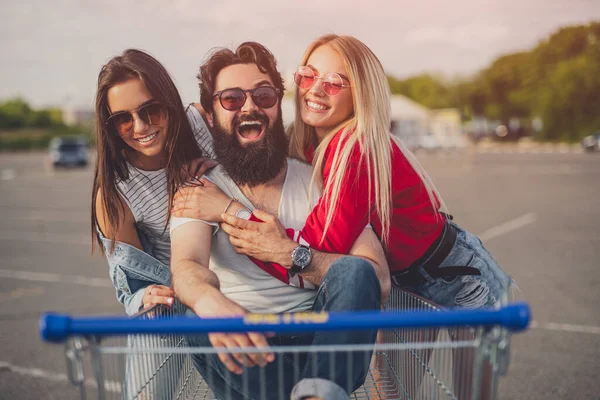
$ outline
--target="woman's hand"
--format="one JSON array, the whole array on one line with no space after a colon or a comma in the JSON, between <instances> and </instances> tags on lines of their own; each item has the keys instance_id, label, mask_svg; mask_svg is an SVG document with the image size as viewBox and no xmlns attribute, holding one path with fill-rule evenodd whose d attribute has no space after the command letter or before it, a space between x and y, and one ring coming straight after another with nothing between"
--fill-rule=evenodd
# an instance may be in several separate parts
<instances>
[{"instance_id":1,"label":"woman's hand","mask_svg":"<svg viewBox=\"0 0 600 400\"><path fill-rule=\"evenodd\" d=\"M204 220L210 222L221 222L221 215L231 200L220 188L205 178L201 178L196 183L180 188L174 196L174 202L172 210L172 215L178 217L184 217Z\"/></svg>"},{"instance_id":2,"label":"woman's hand","mask_svg":"<svg viewBox=\"0 0 600 400\"><path fill-rule=\"evenodd\" d=\"M143 304L143 308L146 309L150 308L155 305L160 304L166 305L170 307L174 304L175 296L174 291L170 288L166 286L160 285L150 285L144 289Z\"/></svg>"},{"instance_id":3,"label":"woman's hand","mask_svg":"<svg viewBox=\"0 0 600 400\"><path fill-rule=\"evenodd\" d=\"M208 170L213 168L218 165L217 161L205 157L201 157L191 161L182 172L182 176L181 176L184 181L190 181L192 182L197 180L205 174Z\"/></svg>"},{"instance_id":4,"label":"woman's hand","mask_svg":"<svg viewBox=\"0 0 600 400\"><path fill-rule=\"evenodd\" d=\"M228 214L221 214L223 222L221 226L224 231L230 235L230 241L237 253L253 257L264 262L273 262L279 264L288 269L292 267L291 258L291 254L298 244L289 238L284 227L276 217L266 212L255 209L253 214L263 222L248 221Z\"/></svg>"}]
</instances>

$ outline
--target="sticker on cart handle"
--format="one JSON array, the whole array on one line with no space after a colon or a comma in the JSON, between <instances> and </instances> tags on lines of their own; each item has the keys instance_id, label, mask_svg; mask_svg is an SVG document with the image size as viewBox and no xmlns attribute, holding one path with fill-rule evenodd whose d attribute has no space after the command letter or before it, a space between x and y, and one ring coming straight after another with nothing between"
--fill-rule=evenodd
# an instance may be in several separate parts
<instances>
[{"instance_id":1,"label":"sticker on cart handle","mask_svg":"<svg viewBox=\"0 0 600 400\"><path fill-rule=\"evenodd\" d=\"M270 314L249 314L244 317L244 323L249 325L266 324L275 325L286 324L290 324L294 323L299 324L313 323L320 324L328 322L329 318L329 314L325 312L315 313L300 312L298 313Z\"/></svg>"}]
</instances>

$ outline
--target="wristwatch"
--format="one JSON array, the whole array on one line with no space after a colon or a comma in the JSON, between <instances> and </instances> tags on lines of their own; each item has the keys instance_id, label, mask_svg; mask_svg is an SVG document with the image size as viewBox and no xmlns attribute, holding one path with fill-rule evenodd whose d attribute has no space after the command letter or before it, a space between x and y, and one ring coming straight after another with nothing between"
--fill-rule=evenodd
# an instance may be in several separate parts
<instances>
[{"instance_id":1,"label":"wristwatch","mask_svg":"<svg viewBox=\"0 0 600 400\"><path fill-rule=\"evenodd\" d=\"M291 256L292 258L292 266L290 270L291 273L296 274L300 272L310 265L312 258L312 253L309 247L302 245L298 245L293 251Z\"/></svg>"},{"instance_id":2,"label":"wristwatch","mask_svg":"<svg viewBox=\"0 0 600 400\"><path fill-rule=\"evenodd\" d=\"M243 209L238 210L235 215L238 218L246 220L249 220L251 216L251 211L245 208L241 208Z\"/></svg>"}]
</instances>

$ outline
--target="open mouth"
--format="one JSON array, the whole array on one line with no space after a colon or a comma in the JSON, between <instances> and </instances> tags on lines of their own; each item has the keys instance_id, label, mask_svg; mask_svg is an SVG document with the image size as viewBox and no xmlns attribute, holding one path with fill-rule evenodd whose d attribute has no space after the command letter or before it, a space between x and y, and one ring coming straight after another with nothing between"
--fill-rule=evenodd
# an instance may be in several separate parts
<instances>
[{"instance_id":1,"label":"open mouth","mask_svg":"<svg viewBox=\"0 0 600 400\"><path fill-rule=\"evenodd\" d=\"M151 134L140 138L134 139L137 141L141 144L146 145L152 142L158 136L159 132L158 131L156 132Z\"/></svg>"},{"instance_id":2,"label":"open mouth","mask_svg":"<svg viewBox=\"0 0 600 400\"><path fill-rule=\"evenodd\" d=\"M255 120L249 120L240 122L237 126L236 131L241 143L245 143L252 142L259 140L263 136L266 126L266 124L261 121L257 119Z\"/></svg>"},{"instance_id":3,"label":"open mouth","mask_svg":"<svg viewBox=\"0 0 600 400\"><path fill-rule=\"evenodd\" d=\"M331 107L325 104L313 100L305 99L305 104L307 108L311 111L318 112L323 112L328 111Z\"/></svg>"}]
</instances>

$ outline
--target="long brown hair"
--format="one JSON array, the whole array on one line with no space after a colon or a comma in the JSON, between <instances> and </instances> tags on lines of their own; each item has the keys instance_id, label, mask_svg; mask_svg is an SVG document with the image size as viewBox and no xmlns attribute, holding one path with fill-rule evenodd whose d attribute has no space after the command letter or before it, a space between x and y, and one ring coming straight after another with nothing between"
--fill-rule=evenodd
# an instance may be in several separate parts
<instances>
[{"instance_id":1,"label":"long brown hair","mask_svg":"<svg viewBox=\"0 0 600 400\"><path fill-rule=\"evenodd\" d=\"M119 197L118 181L124 181L129 178L128 159L127 151L129 147L117 133L112 125L106 123L110 115L107 100L107 93L110 88L131 79L139 79L155 100L165 106L168 116L168 123L163 158L165 165L169 198L168 214L165 223L165 230L168 224L173 198L177 188L183 184L186 178L181 173L191 160L203 156L186 116L182 102L175 84L166 69L152 56L142 51L134 49L127 49L119 56L113 58L101 68L98 78L95 106L95 123L97 154L92 194L91 221L92 238L96 236L101 245L99 238L96 234L98 219L96 212L96 203L99 190L106 210L107 219L113 231L117 231L123 219L125 211ZM94 251L94 243L92 239L92 252Z\"/></svg>"}]
</instances>

